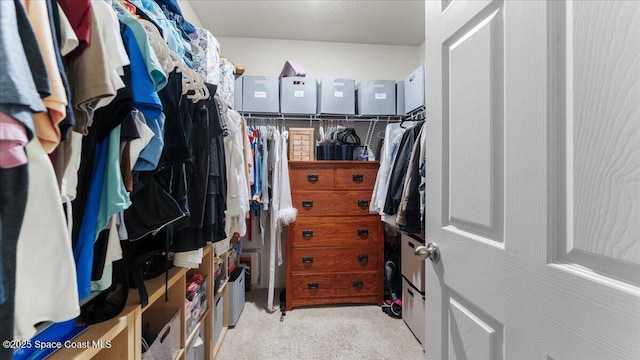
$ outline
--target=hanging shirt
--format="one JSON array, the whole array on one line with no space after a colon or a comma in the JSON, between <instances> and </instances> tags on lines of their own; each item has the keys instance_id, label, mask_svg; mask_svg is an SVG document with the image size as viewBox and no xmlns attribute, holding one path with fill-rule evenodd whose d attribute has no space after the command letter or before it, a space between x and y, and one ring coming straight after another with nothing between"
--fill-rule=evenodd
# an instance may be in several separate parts
<instances>
[{"instance_id":1,"label":"hanging shirt","mask_svg":"<svg viewBox=\"0 0 640 360\"><path fill-rule=\"evenodd\" d=\"M66 56L74 50L79 46L79 41L69 20L58 2L56 4L59 10L58 12L60 27L60 35L61 41L59 45L61 54L64 58Z\"/></svg>"},{"instance_id":2,"label":"hanging shirt","mask_svg":"<svg viewBox=\"0 0 640 360\"><path fill-rule=\"evenodd\" d=\"M64 12L70 23L74 31L79 42L78 46L70 53L65 57L65 61L69 63L78 58L89 45L91 34L91 0L56 0Z\"/></svg>"},{"instance_id":3,"label":"hanging shirt","mask_svg":"<svg viewBox=\"0 0 640 360\"><path fill-rule=\"evenodd\" d=\"M116 91L126 86L120 77L124 75L124 67L130 64L130 60L124 45L120 30L120 24L114 10L101 0L93 2L93 9L100 15L98 19L100 23L98 31L105 48L110 50L106 54L106 64L112 86ZM100 108L109 104L113 98L103 98L98 101L96 108Z\"/></svg>"},{"instance_id":4,"label":"hanging shirt","mask_svg":"<svg viewBox=\"0 0 640 360\"><path fill-rule=\"evenodd\" d=\"M88 135L89 127L93 125L94 112L105 104L112 102L118 92L112 80L111 70L108 61L108 49L101 31L102 23L101 16L97 14L95 8L91 7L91 12L92 46L86 48L81 55L68 65L68 77L72 92L72 97L76 114L76 122L74 130L84 135ZM108 100L101 101L104 98Z\"/></svg>"},{"instance_id":5,"label":"hanging shirt","mask_svg":"<svg viewBox=\"0 0 640 360\"><path fill-rule=\"evenodd\" d=\"M181 57L185 57L185 47L179 31L167 17L158 4L152 0L130 0L129 2L131 3L146 14L156 23L162 28L163 36L168 46Z\"/></svg>"},{"instance_id":6,"label":"hanging shirt","mask_svg":"<svg viewBox=\"0 0 640 360\"><path fill-rule=\"evenodd\" d=\"M165 87L167 83L167 76L163 70L161 63L150 45L148 36L144 28L137 19L135 19L118 1L113 1L111 4L116 13L118 19L130 29L135 37L140 52L145 62L148 73L154 84L156 91L158 91Z\"/></svg>"},{"instance_id":7,"label":"hanging shirt","mask_svg":"<svg viewBox=\"0 0 640 360\"><path fill-rule=\"evenodd\" d=\"M38 139L34 139L27 146L29 174L29 190L24 220L21 229L17 247L14 340L28 340L36 334L35 324L45 321L60 322L75 318L80 314L75 267L71 247L71 240L67 231L58 188L51 162L42 148Z\"/></svg>"},{"instance_id":8,"label":"hanging shirt","mask_svg":"<svg viewBox=\"0 0 640 360\"><path fill-rule=\"evenodd\" d=\"M8 115L0 111L0 168L6 169L16 167L27 163L27 157L24 148L28 142L25 126Z\"/></svg>"},{"instance_id":9,"label":"hanging shirt","mask_svg":"<svg viewBox=\"0 0 640 360\"><path fill-rule=\"evenodd\" d=\"M137 109L142 112L145 118L156 119L162 114L163 107L158 94L155 89L154 84L147 71L146 65L138 44L132 31L128 26L123 26L122 33L122 38L128 53L131 65L130 69L131 75L131 90L133 97L133 106Z\"/></svg>"},{"instance_id":10,"label":"hanging shirt","mask_svg":"<svg viewBox=\"0 0 640 360\"><path fill-rule=\"evenodd\" d=\"M49 19L49 14L46 2L34 0L25 0L25 8L33 26L34 31L38 40L38 45L46 66L51 94L43 99L44 104L48 110L46 113L42 113L34 114L34 123L36 134L40 139L43 147L47 153L51 153L59 143L61 139L61 135L59 124L66 116L67 97L56 59L56 53L54 49L53 36Z\"/></svg>"}]
</instances>

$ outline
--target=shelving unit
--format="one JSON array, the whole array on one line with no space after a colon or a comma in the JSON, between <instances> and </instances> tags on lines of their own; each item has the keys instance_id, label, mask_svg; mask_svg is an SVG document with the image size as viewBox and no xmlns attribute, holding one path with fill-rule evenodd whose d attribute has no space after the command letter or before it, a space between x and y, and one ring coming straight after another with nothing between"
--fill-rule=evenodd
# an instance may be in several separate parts
<instances>
[{"instance_id":1,"label":"shelving unit","mask_svg":"<svg viewBox=\"0 0 640 360\"><path fill-rule=\"evenodd\" d=\"M149 301L147 306L141 308L138 289L130 289L126 307L117 317L104 322L92 325L73 339L74 343L87 342L88 347L79 349L65 348L59 349L46 359L56 360L121 359L141 360L142 356L142 326L149 322L151 331L157 334L178 311L180 315L179 349L176 349L175 360L186 360L186 354L200 330L204 341L205 353L205 360L215 359L224 339L228 327L227 308L228 259L227 253L221 254L224 284L214 292L214 253L212 244L203 249L203 261L197 269L188 269L177 267L170 269L168 273L168 280L165 285L165 274L149 280L145 281ZM186 323L186 282L189 276L194 273L202 274L207 283L206 311L187 334ZM214 343L213 333L216 320L215 302L222 298L223 305L221 317L222 331ZM104 347L92 347L99 341Z\"/></svg>"},{"instance_id":2,"label":"shelving unit","mask_svg":"<svg viewBox=\"0 0 640 360\"><path fill-rule=\"evenodd\" d=\"M397 122L404 120L409 121L420 120L424 119L424 107L420 107L404 115L381 115L377 116L369 115L343 115L321 114L294 114L272 113L248 112L239 111L246 120L271 120L294 121L306 121L311 122L323 120L337 120L351 122L369 122L374 121Z\"/></svg>"}]
</instances>

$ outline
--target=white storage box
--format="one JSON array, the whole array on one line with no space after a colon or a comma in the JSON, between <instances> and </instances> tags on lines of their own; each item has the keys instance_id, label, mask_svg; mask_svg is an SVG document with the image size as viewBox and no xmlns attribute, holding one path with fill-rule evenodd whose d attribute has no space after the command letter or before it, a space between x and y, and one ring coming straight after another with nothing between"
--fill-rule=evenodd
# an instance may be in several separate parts
<instances>
[{"instance_id":1,"label":"white storage box","mask_svg":"<svg viewBox=\"0 0 640 360\"><path fill-rule=\"evenodd\" d=\"M403 233L401 237L401 274L411 282L419 291L424 292L425 274L425 261L418 258L414 255L415 248L426 245L425 243L408 235Z\"/></svg>"},{"instance_id":2,"label":"white storage box","mask_svg":"<svg viewBox=\"0 0 640 360\"><path fill-rule=\"evenodd\" d=\"M357 113L360 115L396 115L396 90L395 81L389 80L366 80L358 83L356 88L357 108Z\"/></svg>"},{"instance_id":3,"label":"white storage box","mask_svg":"<svg viewBox=\"0 0 640 360\"><path fill-rule=\"evenodd\" d=\"M405 106L405 94L404 81L398 81L396 84L396 114L399 115L406 115Z\"/></svg>"},{"instance_id":4,"label":"white storage box","mask_svg":"<svg viewBox=\"0 0 640 360\"><path fill-rule=\"evenodd\" d=\"M157 337L146 352L142 353L142 360L175 360L180 351L181 347L180 343L181 329L181 325L180 310L178 310L168 323L165 325L157 335Z\"/></svg>"},{"instance_id":5,"label":"white storage box","mask_svg":"<svg viewBox=\"0 0 640 360\"><path fill-rule=\"evenodd\" d=\"M228 309L229 313L228 322L229 320L229 326L235 326L243 310L245 302L245 272L243 267L236 267L236 269L231 273L228 285L229 307Z\"/></svg>"},{"instance_id":6,"label":"white storage box","mask_svg":"<svg viewBox=\"0 0 640 360\"><path fill-rule=\"evenodd\" d=\"M405 111L408 113L420 107L425 105L425 68L423 64L407 76L404 80Z\"/></svg>"},{"instance_id":7,"label":"white storage box","mask_svg":"<svg viewBox=\"0 0 640 360\"><path fill-rule=\"evenodd\" d=\"M273 76L257 76L245 75L240 78L242 82L242 111L247 112L278 113L279 111L279 85L278 78Z\"/></svg>"},{"instance_id":8,"label":"white storage box","mask_svg":"<svg viewBox=\"0 0 640 360\"><path fill-rule=\"evenodd\" d=\"M323 114L355 115L355 81L348 79L324 78L319 82L318 95L318 113Z\"/></svg>"},{"instance_id":9,"label":"white storage box","mask_svg":"<svg viewBox=\"0 0 640 360\"><path fill-rule=\"evenodd\" d=\"M297 114L315 114L317 109L317 82L314 78L298 77L285 77L280 79L280 113Z\"/></svg>"},{"instance_id":10,"label":"white storage box","mask_svg":"<svg viewBox=\"0 0 640 360\"><path fill-rule=\"evenodd\" d=\"M237 111L243 111L242 101L243 91L243 77L239 77L235 80L234 99L234 105L233 109Z\"/></svg>"},{"instance_id":11,"label":"white storage box","mask_svg":"<svg viewBox=\"0 0 640 360\"><path fill-rule=\"evenodd\" d=\"M218 340L220 337L223 327L224 305L224 299L223 301L224 296L220 296L215 303L215 309L213 327L213 345L217 344Z\"/></svg>"},{"instance_id":12,"label":"white storage box","mask_svg":"<svg viewBox=\"0 0 640 360\"><path fill-rule=\"evenodd\" d=\"M402 299L402 317L404 321L420 343L424 350L426 328L425 319L426 306L425 303L425 295L414 288L411 285L404 277L402 283L403 292Z\"/></svg>"}]
</instances>

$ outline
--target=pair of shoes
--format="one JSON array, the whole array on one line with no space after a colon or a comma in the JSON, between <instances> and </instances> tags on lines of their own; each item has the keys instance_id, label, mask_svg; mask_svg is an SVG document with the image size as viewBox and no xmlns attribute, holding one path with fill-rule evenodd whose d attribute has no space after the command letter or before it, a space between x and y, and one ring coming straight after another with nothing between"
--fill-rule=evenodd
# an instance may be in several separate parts
<instances>
[{"instance_id":1,"label":"pair of shoes","mask_svg":"<svg viewBox=\"0 0 640 360\"><path fill-rule=\"evenodd\" d=\"M386 300L384 304L382 306L382 311L391 317L399 319L402 318L402 300L400 299L395 299L394 301L388 300Z\"/></svg>"}]
</instances>

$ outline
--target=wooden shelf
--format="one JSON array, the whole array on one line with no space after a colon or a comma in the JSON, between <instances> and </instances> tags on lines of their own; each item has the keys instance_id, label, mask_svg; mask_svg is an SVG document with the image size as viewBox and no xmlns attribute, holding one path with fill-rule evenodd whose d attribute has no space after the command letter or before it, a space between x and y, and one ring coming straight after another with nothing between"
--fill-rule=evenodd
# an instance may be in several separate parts
<instances>
[{"instance_id":1,"label":"wooden shelf","mask_svg":"<svg viewBox=\"0 0 640 360\"><path fill-rule=\"evenodd\" d=\"M223 320L223 327L216 343L213 343L213 322L215 314L215 301L226 294L228 289L228 263L227 254L221 254L226 281L214 294L214 250L212 245L207 245L203 250L203 261L197 269L175 267L169 270L167 276L163 274L145 281L148 298L148 306L141 307L138 289L130 289L126 306L122 313L110 320L90 326L72 340L75 343L85 343L90 345L85 348L62 348L52 354L48 359L61 360L98 360L127 359L140 360L142 356L141 334L143 321L151 324L152 331L159 331L179 310L181 323L180 350L175 359L186 360L187 348L192 345L200 330L204 341L206 360L214 359L222 343L228 328L227 304L224 305ZM185 313L186 309L186 282L188 274L195 272L202 274L207 280L207 291L206 309L192 330L187 334ZM102 347L91 347L101 343L106 345ZM164 301L164 296L168 296L168 301ZM108 343L111 347L107 348Z\"/></svg>"},{"instance_id":2,"label":"wooden shelf","mask_svg":"<svg viewBox=\"0 0 640 360\"><path fill-rule=\"evenodd\" d=\"M107 353L112 349L116 350L115 345L122 345L120 344L115 344L114 340L123 332L130 330L134 330L136 323L140 324L140 306L135 306L129 305L116 317L110 320L90 326L84 331L71 340L74 344L87 344L87 348L62 348L51 354L48 358L53 360L88 359L94 358L99 353ZM133 351L127 352L131 359L133 357Z\"/></svg>"},{"instance_id":3,"label":"wooden shelf","mask_svg":"<svg viewBox=\"0 0 640 360\"><path fill-rule=\"evenodd\" d=\"M145 285L148 295L148 305L141 309L143 313L154 303L159 299L165 295L165 274L158 275L158 277L145 281ZM170 288L185 275L186 269L179 267L174 267L169 270L168 281L168 288ZM128 298L127 304L140 304L140 299L138 289L131 289Z\"/></svg>"}]
</instances>

